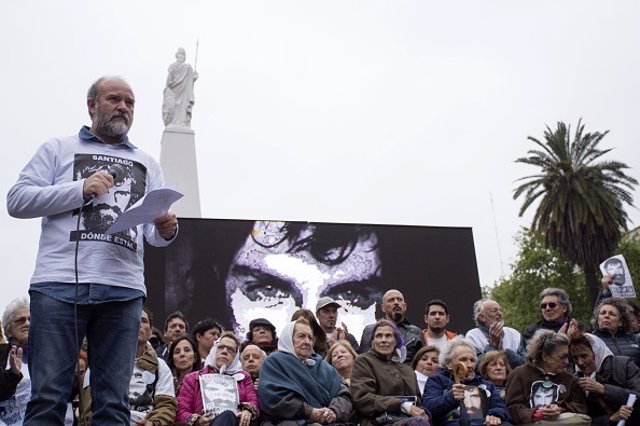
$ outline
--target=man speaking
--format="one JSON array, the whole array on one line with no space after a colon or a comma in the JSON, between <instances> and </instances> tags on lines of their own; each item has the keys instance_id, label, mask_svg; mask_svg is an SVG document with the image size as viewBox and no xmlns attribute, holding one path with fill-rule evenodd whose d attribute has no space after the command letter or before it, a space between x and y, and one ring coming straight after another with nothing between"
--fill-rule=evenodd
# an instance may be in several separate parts
<instances>
[{"instance_id":1,"label":"man speaking","mask_svg":"<svg viewBox=\"0 0 640 426\"><path fill-rule=\"evenodd\" d=\"M29 367L32 385L32 397L28 404L24 425L62 425L82 336L88 338L94 425L129 424L127 394L135 356L142 305L146 294L143 272L143 237L153 246L167 246L177 235L177 217L170 211L155 219L154 224L145 224L114 234L106 234L104 224L153 189L163 185L162 172L158 163L133 145L126 136L133 121L135 99L131 87L119 77L102 77L91 86L86 97L92 127L82 127L77 135L52 139L44 143L21 172L17 182L8 192L7 203L9 215L19 218L42 217L41 234L35 270L30 285L31 311ZM77 320L73 317L76 303Z\"/></svg>"}]
</instances>

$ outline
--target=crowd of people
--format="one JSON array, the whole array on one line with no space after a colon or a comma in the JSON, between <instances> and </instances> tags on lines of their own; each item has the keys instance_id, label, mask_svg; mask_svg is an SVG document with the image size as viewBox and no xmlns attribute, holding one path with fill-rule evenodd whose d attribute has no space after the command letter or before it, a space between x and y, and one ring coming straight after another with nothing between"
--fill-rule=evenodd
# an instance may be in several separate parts
<instances>
[{"instance_id":1,"label":"crowd of people","mask_svg":"<svg viewBox=\"0 0 640 426\"><path fill-rule=\"evenodd\" d=\"M356 297L338 302L321 291L329 276L334 287L350 280L380 289L382 281L376 235L357 228L342 251L317 235L318 245L303 254L312 232L305 225L278 228L275 235L266 228L247 239L226 282L227 302L234 307L235 323L246 337L224 329L215 319L205 319L192 326L180 311L167 316L162 330L154 329L154 314L145 307L144 242L160 248L171 244L179 233L177 216L169 210L150 221L119 232L109 231L122 212L163 183L161 166L127 138L134 116L135 97L130 85L120 77L101 77L88 88L86 105L92 123L74 135L51 139L40 146L7 194L7 210L15 218L42 218L39 249L28 297L10 301L2 316L0 355L0 426L116 425L159 426L182 425L212 426L338 425L389 426L547 424L612 424L625 419L630 426L640 424L631 396L640 393L639 309L631 300L612 298L608 290L612 277L603 278L603 290L589 327L579 325L571 316L571 304L565 290L547 287L540 295L541 319L520 332L505 325L498 301L478 300L473 309L476 327L463 334L447 329L451 316L446 302L436 299L426 302L423 328L409 322L404 294L392 289L359 305ZM258 302L241 277L260 275L270 256L259 248L276 247L280 251L295 251L300 257L288 266L319 257L327 261L323 268L313 268L313 279L303 287L319 296L314 311L299 308L300 292L279 292L279 301L289 301L287 310L272 310L289 321L279 332L267 318L253 318L257 303L264 313L272 304L270 297ZM343 311L359 311L364 328L359 342L337 315L342 303ZM374 320L374 300L378 300L384 316ZM346 262L348 273L338 267Z\"/></svg>"},{"instance_id":2,"label":"crowd of people","mask_svg":"<svg viewBox=\"0 0 640 426\"><path fill-rule=\"evenodd\" d=\"M401 292L389 289L380 300L384 317L366 327L359 343L343 324L337 327L339 303L328 296L320 299L314 312L300 308L280 333L267 318L254 318L246 336L237 336L211 317L197 322L193 328L179 310L167 316L162 329L155 328L152 311L142 308L136 357L127 395L132 425L208 425L225 426L325 424L360 424L364 426L495 425L542 423L610 425L626 419L628 425L640 424L640 413L628 401L630 394L640 394L640 322L637 307L631 300L607 297L607 276L590 325L584 327L571 318L571 303L564 289L548 288L540 293L541 320L520 332L504 325L501 306L495 300L481 299L473 305L476 327L459 336L446 329L451 317L443 300L431 300L425 306L425 326L423 330L406 320L407 305ZM0 350L6 368L0 376L0 414L21 412L31 396L28 363L30 312L27 297L11 301L2 317L4 335ZM66 420L67 425L90 425L92 417L91 367L83 346L77 373L78 390L70 396ZM200 376L210 374L229 376L236 383L237 399L235 408L218 413L205 408Z\"/></svg>"}]
</instances>

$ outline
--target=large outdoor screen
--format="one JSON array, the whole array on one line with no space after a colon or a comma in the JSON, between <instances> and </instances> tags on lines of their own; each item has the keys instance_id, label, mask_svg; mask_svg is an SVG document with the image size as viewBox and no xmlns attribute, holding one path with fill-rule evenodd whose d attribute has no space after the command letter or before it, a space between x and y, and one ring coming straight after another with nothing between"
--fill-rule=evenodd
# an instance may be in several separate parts
<instances>
[{"instance_id":1,"label":"large outdoor screen","mask_svg":"<svg viewBox=\"0 0 640 426\"><path fill-rule=\"evenodd\" d=\"M350 332L359 339L363 328L381 315L380 302L382 294L389 289L398 289L404 294L408 307L407 318L416 325L424 329L424 308L427 301L434 298L442 299L448 304L451 317L450 329L463 333L472 327L472 305L481 295L471 229L438 227L204 219L180 219L179 237L167 248L146 247L145 263L148 292L147 305L153 310L160 329L165 316L176 310L183 312L192 324L210 316L243 337L252 318L268 318L280 330L298 308L304 307L314 311L319 297L330 296L340 303L338 322L346 323Z\"/></svg>"}]
</instances>

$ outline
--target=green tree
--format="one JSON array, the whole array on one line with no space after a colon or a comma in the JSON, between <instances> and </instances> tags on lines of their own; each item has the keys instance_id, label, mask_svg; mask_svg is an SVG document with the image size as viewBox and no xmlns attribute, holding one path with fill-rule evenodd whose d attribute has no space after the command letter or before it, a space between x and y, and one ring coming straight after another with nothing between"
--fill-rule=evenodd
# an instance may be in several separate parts
<instances>
[{"instance_id":1,"label":"green tree","mask_svg":"<svg viewBox=\"0 0 640 426\"><path fill-rule=\"evenodd\" d=\"M584 125L579 121L575 135L572 140L570 130L565 123L559 121L554 132L547 125L543 142L529 135L529 140L536 144L538 148L528 151L528 156L520 158L515 161L540 168L539 173L519 179L523 182L514 190L514 200L524 194L524 200L519 213L521 217L534 202L540 200L531 224L532 231L544 237L546 246L557 250L567 260L581 267L584 272L590 298L594 302L600 286L598 270L599 263L612 255L627 226L628 217L623 207L624 203L632 205L631 191L638 182L623 172L628 166L618 161L598 161L612 149L600 149L599 144L608 132L584 133Z\"/></svg>"},{"instance_id":2,"label":"green tree","mask_svg":"<svg viewBox=\"0 0 640 426\"><path fill-rule=\"evenodd\" d=\"M626 234L621 240L616 250L615 254L622 254L626 261L630 275L634 283L637 295L640 296L640 228L636 228L636 229Z\"/></svg>"},{"instance_id":3,"label":"green tree","mask_svg":"<svg viewBox=\"0 0 640 426\"><path fill-rule=\"evenodd\" d=\"M547 287L555 287L564 289L569 295L573 309L572 316L583 323L588 322L591 314L591 305L585 290L584 276L580 271L576 272L573 263L566 260L554 249L546 247L543 238L527 229L522 229L516 237L516 242L519 248L516 261L513 265L510 277L499 281L491 291L491 298L500 303L504 311L505 324L520 331L528 325L541 320L541 311L538 305L538 294Z\"/></svg>"}]
</instances>

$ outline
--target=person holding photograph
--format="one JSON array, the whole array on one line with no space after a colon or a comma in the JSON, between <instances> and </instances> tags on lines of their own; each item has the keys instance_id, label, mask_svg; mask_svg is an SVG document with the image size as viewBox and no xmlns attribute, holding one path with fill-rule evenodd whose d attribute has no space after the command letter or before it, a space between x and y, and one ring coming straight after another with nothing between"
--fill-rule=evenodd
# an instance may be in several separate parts
<instances>
[{"instance_id":1,"label":"person holding photograph","mask_svg":"<svg viewBox=\"0 0 640 426\"><path fill-rule=\"evenodd\" d=\"M551 421L560 424L574 424L591 425L591 419L586 414L588 409L584 394L577 381L567 371L571 355L569 351L569 337L565 334L547 330L537 330L528 346L527 362L509 374L506 385L506 394L505 399L511 416L516 424L525 424L546 421Z\"/></svg>"},{"instance_id":2,"label":"person holding photograph","mask_svg":"<svg viewBox=\"0 0 640 426\"><path fill-rule=\"evenodd\" d=\"M259 404L257 395L250 374L243 370L239 357L239 342L236 336L230 331L225 331L214 344L205 362L205 366L202 370L190 373L184 379L181 392L178 398L178 408L177 421L199 426L248 426L250 422L258 416ZM215 416L212 412L204 410L204 404L201 394L200 377L206 374L225 374L233 377L237 383L239 405L237 411L225 411Z\"/></svg>"},{"instance_id":3,"label":"person holding photograph","mask_svg":"<svg viewBox=\"0 0 640 426\"><path fill-rule=\"evenodd\" d=\"M475 372L477 359L474 344L468 339L458 336L449 342L445 349L440 355L440 363L444 367L430 377L425 386L422 406L431 413L435 425L447 424L452 426L463 425L503 425L510 424L511 419L504 402L495 386Z\"/></svg>"}]
</instances>

